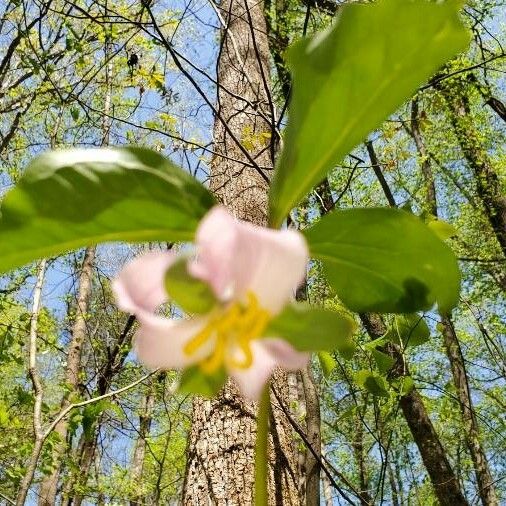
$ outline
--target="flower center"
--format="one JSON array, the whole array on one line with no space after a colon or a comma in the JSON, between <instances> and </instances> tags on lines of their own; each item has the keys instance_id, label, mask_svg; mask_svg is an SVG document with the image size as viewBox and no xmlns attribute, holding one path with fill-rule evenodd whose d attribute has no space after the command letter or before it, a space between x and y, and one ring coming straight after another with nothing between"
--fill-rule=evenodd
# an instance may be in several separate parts
<instances>
[{"instance_id":1,"label":"flower center","mask_svg":"<svg viewBox=\"0 0 506 506\"><path fill-rule=\"evenodd\" d=\"M206 326L185 345L184 352L188 355L192 355L211 339L215 341L214 349L210 355L200 363L201 369L208 374L215 372L224 363L229 367L245 369L251 366L253 359L250 343L254 339L260 337L271 317L270 313L261 307L256 296L253 292L248 292L246 304L239 302L234 302L216 316L211 318Z\"/></svg>"}]
</instances>

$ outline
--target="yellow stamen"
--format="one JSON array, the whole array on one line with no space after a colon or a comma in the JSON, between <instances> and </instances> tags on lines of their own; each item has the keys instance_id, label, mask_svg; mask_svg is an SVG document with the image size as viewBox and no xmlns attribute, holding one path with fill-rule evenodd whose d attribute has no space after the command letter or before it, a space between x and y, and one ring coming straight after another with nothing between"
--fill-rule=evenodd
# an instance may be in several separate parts
<instances>
[{"instance_id":1,"label":"yellow stamen","mask_svg":"<svg viewBox=\"0 0 506 506\"><path fill-rule=\"evenodd\" d=\"M246 305L236 301L220 314L211 318L206 326L185 345L184 352L189 355L193 354L211 339L215 340L214 349L208 357L202 361L200 365L204 373L211 374L217 370L223 363L231 367L244 369L250 367L253 361L253 356L250 344L252 340L260 337L271 317L269 312L260 307L256 295L248 291ZM244 356L239 360L236 355L238 351Z\"/></svg>"},{"instance_id":2,"label":"yellow stamen","mask_svg":"<svg viewBox=\"0 0 506 506\"><path fill-rule=\"evenodd\" d=\"M200 366L203 372L207 374L211 374L217 371L222 363L223 363L226 345L226 340L222 335L218 335L213 353L207 358L201 362Z\"/></svg>"}]
</instances>

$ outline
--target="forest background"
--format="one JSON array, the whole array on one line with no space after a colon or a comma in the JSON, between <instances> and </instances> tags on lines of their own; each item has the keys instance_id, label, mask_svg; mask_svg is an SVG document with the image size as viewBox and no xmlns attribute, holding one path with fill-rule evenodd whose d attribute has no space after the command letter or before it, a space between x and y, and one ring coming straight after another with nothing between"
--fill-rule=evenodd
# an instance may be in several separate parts
<instances>
[{"instance_id":1,"label":"forest background","mask_svg":"<svg viewBox=\"0 0 506 506\"><path fill-rule=\"evenodd\" d=\"M291 454L295 495L282 496L281 503L320 504L502 504L506 501L505 348L506 229L490 219L491 196L504 204L506 114L505 3L499 0L467 1L461 16L473 35L470 49L447 65L334 169L291 214L292 227L304 228L333 209L381 206L403 207L431 221L437 216L452 226L438 225L458 257L463 279L460 303L449 320L429 311L423 315L424 328L403 341L402 320L388 315L380 322L361 317L354 358L346 360L338 353L315 355L310 369L289 376L274 406L284 435L283 452ZM331 25L342 4L326 0L247 2L178 1L120 2L8 0L2 7L0 26L0 145L2 193L13 186L33 156L52 148L140 144L164 154L223 197L223 167L232 164L235 172L248 169L244 153L251 153L267 169L273 165L291 89L290 75L283 57L290 43ZM175 391L176 372L150 372L137 363L130 347L136 319L116 310L109 282L125 261L145 249L174 248L178 245L149 243L144 245L100 245L18 269L2 279L0 297L0 504L196 504L210 497L218 503L235 496L238 504L249 504L239 489L227 490L227 483L245 483L238 461L252 459L251 449L225 420L245 416L225 395L216 401L226 437L208 429L196 435L195 423L210 428L209 402ZM305 292L298 295L317 305L341 309L342 304L326 284L319 263L311 263ZM387 363L370 339L382 337L387 327L399 333L400 355ZM402 370L394 373L412 381L408 392L392 383L392 371L400 361ZM219 118L232 110L241 119L224 133ZM233 134L232 146L220 147L220 141ZM449 477L447 488L439 482L438 474Z\"/></svg>"}]
</instances>

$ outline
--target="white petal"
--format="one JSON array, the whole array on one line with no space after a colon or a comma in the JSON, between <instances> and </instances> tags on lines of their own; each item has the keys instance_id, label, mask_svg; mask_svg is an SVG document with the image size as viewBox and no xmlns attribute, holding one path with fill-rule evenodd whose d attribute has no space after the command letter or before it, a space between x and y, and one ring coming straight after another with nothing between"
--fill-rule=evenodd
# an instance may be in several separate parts
<instances>
[{"instance_id":1,"label":"white petal","mask_svg":"<svg viewBox=\"0 0 506 506\"><path fill-rule=\"evenodd\" d=\"M281 339L270 338L251 341L251 350L253 354L253 362L251 366L245 369L237 368L230 369L229 373L237 383L243 395L250 400L256 401L260 398L263 388L271 376L275 368L279 366L287 370L297 370L306 366L309 360L309 354L296 351L293 347Z\"/></svg>"},{"instance_id":2,"label":"white petal","mask_svg":"<svg viewBox=\"0 0 506 506\"><path fill-rule=\"evenodd\" d=\"M176 260L176 255L171 252L166 252L156 251L143 254L126 264L112 283L112 288L117 301L118 307L124 311L136 314L140 310L149 311L153 311L160 305L168 300L167 294L165 288L165 273L170 266Z\"/></svg>"},{"instance_id":3,"label":"white petal","mask_svg":"<svg viewBox=\"0 0 506 506\"><path fill-rule=\"evenodd\" d=\"M217 297L221 300L225 299L234 282L234 266L233 259L235 252L235 245L237 241L237 220L222 207L216 207L209 211L200 224L196 233L197 259L189 265L189 270L192 275L209 283Z\"/></svg>"},{"instance_id":4,"label":"white petal","mask_svg":"<svg viewBox=\"0 0 506 506\"><path fill-rule=\"evenodd\" d=\"M213 343L211 339L190 355L184 352L184 346L204 328L207 323L207 318L194 318L186 320L174 320L148 313L138 315L140 326L134 341L134 349L140 361L150 368L161 368L165 369L182 368L195 363L206 357L212 351Z\"/></svg>"},{"instance_id":5,"label":"white petal","mask_svg":"<svg viewBox=\"0 0 506 506\"><path fill-rule=\"evenodd\" d=\"M228 288L232 288L234 298L243 298L248 291L254 292L258 297L260 305L274 314L278 313L294 293L305 276L308 257L308 250L304 237L298 232L286 230L278 231L256 226L246 222L235 220L224 208L218 207L210 211L201 223L196 236L198 259L191 267L192 273L210 283L218 297L222 298Z\"/></svg>"}]
</instances>

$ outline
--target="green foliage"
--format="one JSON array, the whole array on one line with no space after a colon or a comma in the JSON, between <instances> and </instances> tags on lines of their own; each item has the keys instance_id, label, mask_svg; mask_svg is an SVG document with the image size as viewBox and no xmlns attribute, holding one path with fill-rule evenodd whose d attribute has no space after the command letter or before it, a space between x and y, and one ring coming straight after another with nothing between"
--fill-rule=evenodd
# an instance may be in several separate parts
<instances>
[{"instance_id":1,"label":"green foliage","mask_svg":"<svg viewBox=\"0 0 506 506\"><path fill-rule=\"evenodd\" d=\"M368 370L359 370L354 376L356 383L362 388L366 390L376 396L385 397L389 397L389 386L387 381L384 377L379 374L372 372Z\"/></svg>"},{"instance_id":2,"label":"green foliage","mask_svg":"<svg viewBox=\"0 0 506 506\"><path fill-rule=\"evenodd\" d=\"M336 360L334 358L331 353L325 351L321 351L317 353L318 360L324 376L327 379L329 379L331 375L333 370L336 368L337 364Z\"/></svg>"},{"instance_id":3,"label":"green foliage","mask_svg":"<svg viewBox=\"0 0 506 506\"><path fill-rule=\"evenodd\" d=\"M299 303L286 306L284 310L270 322L264 332L265 336L282 337L297 349L303 351L330 351L337 350L346 358L352 358L355 349L355 345L351 338L356 329L356 325L353 319L345 313L317 307L312 307L308 305Z\"/></svg>"},{"instance_id":4,"label":"green foliage","mask_svg":"<svg viewBox=\"0 0 506 506\"><path fill-rule=\"evenodd\" d=\"M34 159L15 188L6 195L1 205L0 233L2 237L0 248L0 273L42 257L49 256L94 243L110 241L165 241L190 240L199 221L215 201L210 193L193 178L156 152L142 148L111 148L99 150L69 150L48 152Z\"/></svg>"},{"instance_id":5,"label":"green foliage","mask_svg":"<svg viewBox=\"0 0 506 506\"><path fill-rule=\"evenodd\" d=\"M420 220L409 213L396 209L379 208L336 211L324 217L305 232L312 256L322 261L329 282L348 309L359 312L374 311L378 312L403 313L429 309L437 302L441 313L445 313L455 306L458 300L460 277L456 260L451 250Z\"/></svg>"},{"instance_id":6,"label":"green foliage","mask_svg":"<svg viewBox=\"0 0 506 506\"><path fill-rule=\"evenodd\" d=\"M430 331L424 318L416 314L408 314L404 315L396 315L392 325L385 336L386 339L396 344L400 344L404 348L419 346L427 342L430 337Z\"/></svg>"},{"instance_id":7,"label":"green foliage","mask_svg":"<svg viewBox=\"0 0 506 506\"><path fill-rule=\"evenodd\" d=\"M320 181L330 169L413 94L418 86L424 82L450 58L466 47L470 37L457 16L461 2L452 0L436 4L425 0L382 0L372 5L345 5L332 28L311 38L303 40L291 47L287 57L293 74L293 93L283 150L280 157L270 193L270 218L273 226L278 226L293 207Z\"/></svg>"}]
</instances>

